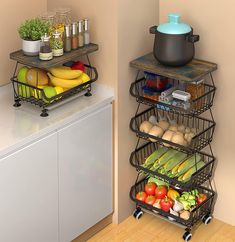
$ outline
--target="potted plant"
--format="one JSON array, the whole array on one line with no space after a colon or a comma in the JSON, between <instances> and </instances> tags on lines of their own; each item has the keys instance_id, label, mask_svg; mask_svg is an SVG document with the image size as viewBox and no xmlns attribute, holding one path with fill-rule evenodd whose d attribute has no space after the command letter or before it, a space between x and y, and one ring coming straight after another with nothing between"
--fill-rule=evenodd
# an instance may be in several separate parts
<instances>
[{"instance_id":1,"label":"potted plant","mask_svg":"<svg viewBox=\"0 0 235 242\"><path fill-rule=\"evenodd\" d=\"M35 18L27 20L19 27L18 32L23 42L22 43L22 49L25 55L31 56L35 56L39 54L41 37L46 33L48 34L50 26L49 22L47 22L39 18Z\"/></svg>"}]
</instances>

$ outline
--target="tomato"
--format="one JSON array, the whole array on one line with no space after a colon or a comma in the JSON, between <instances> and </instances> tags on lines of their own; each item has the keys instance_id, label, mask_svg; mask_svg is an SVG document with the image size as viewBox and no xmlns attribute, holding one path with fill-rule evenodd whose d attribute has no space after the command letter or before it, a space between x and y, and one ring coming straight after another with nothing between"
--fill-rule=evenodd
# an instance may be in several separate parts
<instances>
[{"instance_id":1,"label":"tomato","mask_svg":"<svg viewBox=\"0 0 235 242\"><path fill-rule=\"evenodd\" d=\"M204 202L207 198L208 197L204 194L198 194L197 203L199 205Z\"/></svg>"},{"instance_id":2,"label":"tomato","mask_svg":"<svg viewBox=\"0 0 235 242\"><path fill-rule=\"evenodd\" d=\"M145 202L146 198L147 198L147 194L144 192L140 192L136 194L136 199L140 201Z\"/></svg>"},{"instance_id":3,"label":"tomato","mask_svg":"<svg viewBox=\"0 0 235 242\"><path fill-rule=\"evenodd\" d=\"M151 182L150 182L146 184L145 187L145 191L147 195L155 195L155 191L156 187L157 187L155 183Z\"/></svg>"},{"instance_id":4,"label":"tomato","mask_svg":"<svg viewBox=\"0 0 235 242\"><path fill-rule=\"evenodd\" d=\"M155 203L156 199L154 196L151 195L147 197L145 201L145 203L149 205L153 205Z\"/></svg>"},{"instance_id":5,"label":"tomato","mask_svg":"<svg viewBox=\"0 0 235 242\"><path fill-rule=\"evenodd\" d=\"M170 208L172 208L174 203L172 199L171 199L166 196L165 197L164 199L161 199L160 204L161 209L166 212L169 212L170 210Z\"/></svg>"},{"instance_id":6,"label":"tomato","mask_svg":"<svg viewBox=\"0 0 235 242\"><path fill-rule=\"evenodd\" d=\"M166 186L162 185L163 186L158 186L155 191L155 194L156 198L163 199L167 194L168 190Z\"/></svg>"}]
</instances>

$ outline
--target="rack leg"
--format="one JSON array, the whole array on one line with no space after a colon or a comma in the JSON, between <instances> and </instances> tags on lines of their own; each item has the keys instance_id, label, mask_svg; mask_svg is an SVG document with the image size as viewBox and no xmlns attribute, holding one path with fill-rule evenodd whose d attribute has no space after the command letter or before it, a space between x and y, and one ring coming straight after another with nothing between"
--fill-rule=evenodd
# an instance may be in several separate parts
<instances>
[{"instance_id":1,"label":"rack leg","mask_svg":"<svg viewBox=\"0 0 235 242\"><path fill-rule=\"evenodd\" d=\"M12 105L15 107L20 107L21 106L20 99L15 99L15 103Z\"/></svg>"},{"instance_id":2,"label":"rack leg","mask_svg":"<svg viewBox=\"0 0 235 242\"><path fill-rule=\"evenodd\" d=\"M91 86L87 89L87 94L86 92L85 96L88 97L92 96L91 90Z\"/></svg>"},{"instance_id":3,"label":"rack leg","mask_svg":"<svg viewBox=\"0 0 235 242\"><path fill-rule=\"evenodd\" d=\"M44 108L43 107L42 113L39 115L42 117L46 117L50 114L47 113L48 109Z\"/></svg>"}]
</instances>

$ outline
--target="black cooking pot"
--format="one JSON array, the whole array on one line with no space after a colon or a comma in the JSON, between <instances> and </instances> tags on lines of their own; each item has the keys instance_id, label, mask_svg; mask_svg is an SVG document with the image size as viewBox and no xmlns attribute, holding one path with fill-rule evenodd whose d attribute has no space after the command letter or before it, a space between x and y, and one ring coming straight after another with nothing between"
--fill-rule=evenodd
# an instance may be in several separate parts
<instances>
[{"instance_id":1,"label":"black cooking pot","mask_svg":"<svg viewBox=\"0 0 235 242\"><path fill-rule=\"evenodd\" d=\"M193 30L190 26L186 24L180 23L180 16L177 14L168 14L169 22L158 26L154 26L150 28L150 33L155 35L154 49L153 52L156 59L161 63L165 65L172 66L182 66L186 64L192 60L195 54L195 50L194 43L199 41L199 35L193 35Z\"/></svg>"}]
</instances>

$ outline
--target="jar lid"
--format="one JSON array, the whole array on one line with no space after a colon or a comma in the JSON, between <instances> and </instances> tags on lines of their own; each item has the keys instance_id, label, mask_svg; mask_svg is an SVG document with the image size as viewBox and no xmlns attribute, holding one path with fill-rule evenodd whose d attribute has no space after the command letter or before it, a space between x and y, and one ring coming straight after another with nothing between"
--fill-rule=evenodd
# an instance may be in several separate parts
<instances>
[{"instance_id":1,"label":"jar lid","mask_svg":"<svg viewBox=\"0 0 235 242\"><path fill-rule=\"evenodd\" d=\"M45 32L45 35L41 37L41 40L44 41L49 41L50 40L50 36L48 36Z\"/></svg>"},{"instance_id":2,"label":"jar lid","mask_svg":"<svg viewBox=\"0 0 235 242\"><path fill-rule=\"evenodd\" d=\"M41 18L45 20L54 18L56 14L55 12L49 11L41 15Z\"/></svg>"},{"instance_id":3,"label":"jar lid","mask_svg":"<svg viewBox=\"0 0 235 242\"><path fill-rule=\"evenodd\" d=\"M68 14L72 11L71 10L70 8L57 8L56 11L56 13L61 14Z\"/></svg>"},{"instance_id":4,"label":"jar lid","mask_svg":"<svg viewBox=\"0 0 235 242\"><path fill-rule=\"evenodd\" d=\"M56 38L59 38L61 35L61 33L56 30L57 31L53 32L53 36Z\"/></svg>"},{"instance_id":5,"label":"jar lid","mask_svg":"<svg viewBox=\"0 0 235 242\"><path fill-rule=\"evenodd\" d=\"M157 29L159 31L157 32L168 34L185 34L191 32L192 29L191 28L188 24L182 23L180 21L180 16L181 15L172 13L168 15L168 23L164 23L159 25Z\"/></svg>"}]
</instances>

